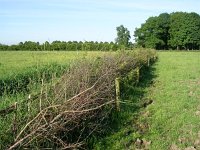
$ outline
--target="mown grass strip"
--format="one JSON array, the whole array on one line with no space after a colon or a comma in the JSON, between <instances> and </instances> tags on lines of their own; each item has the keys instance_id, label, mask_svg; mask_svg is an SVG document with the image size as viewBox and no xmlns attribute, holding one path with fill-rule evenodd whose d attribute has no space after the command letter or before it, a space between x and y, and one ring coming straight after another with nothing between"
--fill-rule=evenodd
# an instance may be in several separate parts
<instances>
[{"instance_id":1,"label":"mown grass strip","mask_svg":"<svg viewBox=\"0 0 200 150\"><path fill-rule=\"evenodd\" d=\"M149 90L149 95L154 101L153 105L150 106L147 111L149 111L150 115L146 120L149 124L150 128L148 133L143 137L150 140L152 141L150 149L154 150L155 149L169 149L174 147L182 149L192 147L198 149L200 148L198 133L200 133L200 115L199 117L200 104L200 53L198 52L159 52L159 60L156 66L156 73L157 77L155 85Z\"/></svg>"}]
</instances>

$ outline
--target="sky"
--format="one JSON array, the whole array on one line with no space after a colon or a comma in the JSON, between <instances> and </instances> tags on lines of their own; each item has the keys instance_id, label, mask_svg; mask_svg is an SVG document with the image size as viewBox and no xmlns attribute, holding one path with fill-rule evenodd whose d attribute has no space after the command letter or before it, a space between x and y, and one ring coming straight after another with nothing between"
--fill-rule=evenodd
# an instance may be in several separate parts
<instances>
[{"instance_id":1,"label":"sky","mask_svg":"<svg viewBox=\"0 0 200 150\"><path fill-rule=\"evenodd\" d=\"M131 32L132 42L134 39L133 35L136 27L138 27L147 20L150 16L157 16L161 13L169 13L177 11L192 12L200 13L200 0L0 0L0 43L5 44L17 44L20 42L28 41L43 42L47 41L51 42L55 40L68 41L113 41L116 37L116 27L123 24Z\"/></svg>"}]
</instances>

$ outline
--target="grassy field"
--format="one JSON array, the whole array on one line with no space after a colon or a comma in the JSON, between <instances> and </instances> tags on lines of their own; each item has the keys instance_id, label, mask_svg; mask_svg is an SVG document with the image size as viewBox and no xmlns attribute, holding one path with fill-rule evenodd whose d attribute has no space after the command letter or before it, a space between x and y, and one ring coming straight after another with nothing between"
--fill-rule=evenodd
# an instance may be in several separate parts
<instances>
[{"instance_id":1,"label":"grassy field","mask_svg":"<svg viewBox=\"0 0 200 150\"><path fill-rule=\"evenodd\" d=\"M126 114L124 123L114 132L109 136L100 141L96 146L95 149L135 149L137 148L155 150L176 150L188 148L192 149L193 148L200 149L200 73L200 52L159 52L159 60L151 69L151 74L148 75L150 80L149 80L151 84L146 84L146 81L142 81L143 83L136 88L132 90L132 97L129 97L129 103L135 102L134 107L126 106L122 113L122 114ZM148 100L153 100L152 104L146 107L143 104ZM139 91L140 96L135 96ZM127 112L127 108L129 108Z\"/></svg>"},{"instance_id":2,"label":"grassy field","mask_svg":"<svg viewBox=\"0 0 200 150\"><path fill-rule=\"evenodd\" d=\"M159 60L155 67L156 67L156 76L157 74L156 82L153 87L150 88L149 94L154 101L153 105L150 105L147 111L149 112L149 116L146 121L149 123L149 132L143 137L153 142L151 143L151 149L168 149L176 147L182 148L191 147L191 146L200 149L200 141L199 143L200 135L200 75L200 52L160 52L159 55Z\"/></svg>"},{"instance_id":3,"label":"grassy field","mask_svg":"<svg viewBox=\"0 0 200 150\"><path fill-rule=\"evenodd\" d=\"M61 76L66 69L67 68L77 60L80 60L81 58L86 59L91 59L104 54L107 53L112 53L110 52L89 52L83 51L85 52L72 51L68 52L60 51L0 51L0 96L10 94L12 94L24 91L26 92L29 88L29 83L33 83L36 84L40 83L42 78L46 81L50 80L52 77L56 78Z\"/></svg>"},{"instance_id":4,"label":"grassy field","mask_svg":"<svg viewBox=\"0 0 200 150\"><path fill-rule=\"evenodd\" d=\"M0 51L0 79L6 78L26 71L32 67L40 67L44 65L47 65L52 63L65 64L69 63L70 60L72 60L85 57L89 58L95 56L102 54L104 52L78 52L72 51L70 52L62 51L17 51Z\"/></svg>"},{"instance_id":5,"label":"grassy field","mask_svg":"<svg viewBox=\"0 0 200 150\"><path fill-rule=\"evenodd\" d=\"M122 89L121 94L122 103L121 104L121 111L117 117L116 124L111 125L110 133L108 133L100 139L100 138L95 137L91 143L95 143L94 147L90 146L95 149L139 149L162 150L176 150L188 148L193 148L200 149L200 87L200 52L172 52L158 52L159 58L157 63L148 69L141 70L141 82L135 87L132 82L127 81ZM45 64L58 63L63 64L68 63L72 60L85 57L90 58L102 54L102 52L29 52L22 52L0 52L0 79L3 79L11 75L22 73L36 65L41 66ZM13 97L3 97L3 100L0 106L7 106L17 99L25 98L19 94Z\"/></svg>"},{"instance_id":6,"label":"grassy field","mask_svg":"<svg viewBox=\"0 0 200 150\"><path fill-rule=\"evenodd\" d=\"M28 94L33 94L33 95L39 91L41 87L41 80L43 79L45 83L50 81L52 77L55 78L59 78L68 66L74 61L82 58L89 59L102 55L110 52L94 52L96 51L90 52L78 52L70 51L72 52L58 51L4 51L0 51L0 108L4 108L12 105L14 101L18 102L22 100L27 98Z\"/></svg>"}]
</instances>

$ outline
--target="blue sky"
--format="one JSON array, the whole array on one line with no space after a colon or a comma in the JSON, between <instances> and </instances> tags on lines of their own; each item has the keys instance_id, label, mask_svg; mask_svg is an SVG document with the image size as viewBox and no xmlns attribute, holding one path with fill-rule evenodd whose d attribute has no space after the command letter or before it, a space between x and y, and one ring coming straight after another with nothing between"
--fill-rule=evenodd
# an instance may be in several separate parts
<instances>
[{"instance_id":1,"label":"blue sky","mask_svg":"<svg viewBox=\"0 0 200 150\"><path fill-rule=\"evenodd\" d=\"M16 44L22 41L30 40L42 42L47 41L62 40L66 41L71 40L82 41L86 40L87 41L93 40L94 41L113 41L116 37L116 27L122 24L129 29L132 36L136 27L140 27L141 23L144 23L147 18L151 16L156 16L164 12L170 13L176 11L196 12L196 13L200 14L200 1L196 0L0 0L0 43L7 44Z\"/></svg>"}]
</instances>

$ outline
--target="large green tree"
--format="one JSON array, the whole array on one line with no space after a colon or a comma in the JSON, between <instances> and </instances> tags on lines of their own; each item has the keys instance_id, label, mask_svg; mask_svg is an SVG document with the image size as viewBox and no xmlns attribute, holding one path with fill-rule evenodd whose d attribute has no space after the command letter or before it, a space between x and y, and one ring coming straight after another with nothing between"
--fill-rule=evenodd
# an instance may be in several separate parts
<instances>
[{"instance_id":1,"label":"large green tree","mask_svg":"<svg viewBox=\"0 0 200 150\"><path fill-rule=\"evenodd\" d=\"M161 14L157 17L151 17L147 19L145 23L141 25L141 28L136 28L135 33L134 31L135 40L139 46L145 47L148 48L163 49L167 49L168 47L168 41L169 35L168 37L169 23L169 14L165 13Z\"/></svg>"},{"instance_id":2,"label":"large green tree","mask_svg":"<svg viewBox=\"0 0 200 150\"><path fill-rule=\"evenodd\" d=\"M130 43L129 41L130 41L131 36L130 35L130 31L122 25L121 25L116 28L117 32L117 34L116 43L122 48L128 48Z\"/></svg>"},{"instance_id":3,"label":"large green tree","mask_svg":"<svg viewBox=\"0 0 200 150\"><path fill-rule=\"evenodd\" d=\"M194 49L199 49L200 35L200 17L199 15L195 13L177 12L176 13L172 13L170 19L170 31L169 29L170 38L169 43L172 48L181 49L189 49L187 50Z\"/></svg>"},{"instance_id":4,"label":"large green tree","mask_svg":"<svg viewBox=\"0 0 200 150\"><path fill-rule=\"evenodd\" d=\"M152 17L148 18L144 24L142 24L140 28L136 28L134 36L135 36L135 40L138 46L147 47L145 48L164 49L186 49L190 50L191 49L199 49L200 45L200 16L196 13L176 12L171 14L163 13L156 17Z\"/></svg>"}]
</instances>

